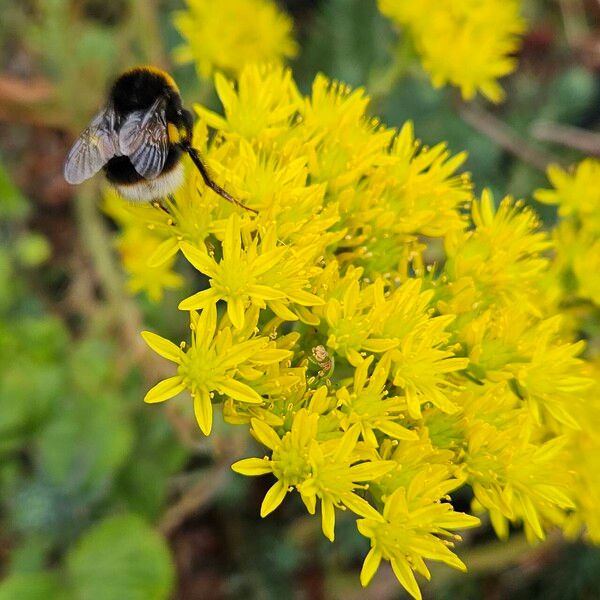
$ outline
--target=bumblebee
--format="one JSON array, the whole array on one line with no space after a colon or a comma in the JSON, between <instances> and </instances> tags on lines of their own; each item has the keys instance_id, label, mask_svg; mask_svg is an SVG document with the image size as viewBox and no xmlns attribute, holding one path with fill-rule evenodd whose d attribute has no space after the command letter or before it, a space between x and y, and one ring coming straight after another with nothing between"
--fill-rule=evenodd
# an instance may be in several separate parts
<instances>
[{"instance_id":1,"label":"bumblebee","mask_svg":"<svg viewBox=\"0 0 600 600\"><path fill-rule=\"evenodd\" d=\"M79 184L103 169L108 181L115 186L122 196L134 202L154 202L170 195L183 184L184 173L181 159L184 153L188 154L198 170L207 186L226 200L253 212L230 195L211 178L197 151L192 145L193 118L191 113L183 107L178 87L169 74L153 66L143 66L130 69L121 75L112 86L106 106L96 115L74 143L67 156L64 167L64 177L70 184Z\"/></svg>"}]
</instances>

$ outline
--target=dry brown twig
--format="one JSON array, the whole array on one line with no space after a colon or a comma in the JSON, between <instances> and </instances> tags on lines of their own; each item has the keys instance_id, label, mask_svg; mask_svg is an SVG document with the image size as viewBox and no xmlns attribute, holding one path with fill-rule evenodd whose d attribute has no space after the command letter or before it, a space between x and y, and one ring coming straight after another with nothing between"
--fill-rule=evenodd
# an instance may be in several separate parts
<instances>
[{"instance_id":1,"label":"dry brown twig","mask_svg":"<svg viewBox=\"0 0 600 600\"><path fill-rule=\"evenodd\" d=\"M228 476L231 472L229 456L213 467L206 470L195 484L175 503L166 510L156 527L165 537L177 530L190 516L199 514L204 508L208 506L225 483Z\"/></svg>"},{"instance_id":2,"label":"dry brown twig","mask_svg":"<svg viewBox=\"0 0 600 600\"><path fill-rule=\"evenodd\" d=\"M221 489L225 486L232 472L230 467L233 460L243 455L247 440L246 436L238 433L227 437L225 444L216 444L215 451L217 462L214 466L203 471L196 482L183 493L180 498L165 511L158 524L157 528L163 535L167 536L175 531L189 518L197 515L204 511L212 502Z\"/></svg>"},{"instance_id":3,"label":"dry brown twig","mask_svg":"<svg viewBox=\"0 0 600 600\"><path fill-rule=\"evenodd\" d=\"M478 131L484 134L504 149L524 162L541 171L545 172L549 164L561 162L557 157L532 145L529 141L521 136L507 124L491 113L475 105L460 102L458 108L461 117Z\"/></svg>"},{"instance_id":4,"label":"dry brown twig","mask_svg":"<svg viewBox=\"0 0 600 600\"><path fill-rule=\"evenodd\" d=\"M64 114L56 105L56 90L52 83L41 77L30 79L22 79L1 73L0 78L0 122L15 123L39 127L51 128L68 129L68 120Z\"/></svg>"},{"instance_id":5,"label":"dry brown twig","mask_svg":"<svg viewBox=\"0 0 600 600\"><path fill-rule=\"evenodd\" d=\"M48 80L39 77L27 80L4 74L0 75L0 101L4 103L11 103L16 105L25 104L33 104L50 101L55 98L55 90L53 85Z\"/></svg>"},{"instance_id":6,"label":"dry brown twig","mask_svg":"<svg viewBox=\"0 0 600 600\"><path fill-rule=\"evenodd\" d=\"M537 122L531 129L531 135L538 140L558 144L573 149L577 150L589 155L600 156L600 133L590 131L575 127L549 122Z\"/></svg>"}]
</instances>

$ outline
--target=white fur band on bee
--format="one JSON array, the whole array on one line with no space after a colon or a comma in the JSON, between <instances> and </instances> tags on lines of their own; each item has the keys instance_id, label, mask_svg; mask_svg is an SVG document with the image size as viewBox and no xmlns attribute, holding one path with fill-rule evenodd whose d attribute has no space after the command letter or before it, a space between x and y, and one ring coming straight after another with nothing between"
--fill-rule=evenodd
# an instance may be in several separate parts
<instances>
[{"instance_id":1,"label":"white fur band on bee","mask_svg":"<svg viewBox=\"0 0 600 600\"><path fill-rule=\"evenodd\" d=\"M182 164L178 164L168 172L164 172L154 179L143 180L132 184L115 184L116 190L125 198L134 202L148 202L158 198L165 197L177 190L184 183L184 169Z\"/></svg>"}]
</instances>

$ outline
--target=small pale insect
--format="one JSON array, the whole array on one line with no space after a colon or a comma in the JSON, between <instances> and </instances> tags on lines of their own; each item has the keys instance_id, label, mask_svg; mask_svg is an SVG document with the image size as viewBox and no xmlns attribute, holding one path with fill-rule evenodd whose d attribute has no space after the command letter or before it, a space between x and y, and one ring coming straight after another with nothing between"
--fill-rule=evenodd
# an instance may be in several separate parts
<instances>
[{"instance_id":1,"label":"small pale insect","mask_svg":"<svg viewBox=\"0 0 600 600\"><path fill-rule=\"evenodd\" d=\"M149 202L158 201L170 195L182 185L184 176L181 159L184 153L188 154L208 187L225 199L252 212L256 211L243 205L215 182L208 172L197 151L192 145L193 118L191 113L183 107L178 87L169 74L155 67L145 66L131 69L122 74L113 85L109 94L107 104L91 121L74 143L67 156L64 167L64 177L70 184L80 184L103 169L108 181L114 185L122 196L134 202Z\"/></svg>"},{"instance_id":2,"label":"small pale insect","mask_svg":"<svg viewBox=\"0 0 600 600\"><path fill-rule=\"evenodd\" d=\"M311 349L312 356L308 359L319 366L320 370L318 374L319 378L327 377L331 375L335 366L334 358L327 351L323 345L319 345Z\"/></svg>"}]
</instances>

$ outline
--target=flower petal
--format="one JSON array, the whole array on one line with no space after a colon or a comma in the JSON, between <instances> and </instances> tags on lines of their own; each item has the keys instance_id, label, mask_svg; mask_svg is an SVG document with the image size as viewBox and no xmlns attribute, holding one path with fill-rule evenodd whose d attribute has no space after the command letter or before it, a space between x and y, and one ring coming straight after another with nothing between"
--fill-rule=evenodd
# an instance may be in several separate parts
<instances>
[{"instance_id":1,"label":"flower petal","mask_svg":"<svg viewBox=\"0 0 600 600\"><path fill-rule=\"evenodd\" d=\"M175 376L166 379L160 382L150 389L145 395L144 402L149 403L158 403L172 398L185 389L185 385L182 380L181 376Z\"/></svg>"},{"instance_id":2,"label":"flower petal","mask_svg":"<svg viewBox=\"0 0 600 600\"><path fill-rule=\"evenodd\" d=\"M360 432L360 425L356 422L349 430L345 432L340 441L333 458L336 461L345 461L350 455L355 448L357 443Z\"/></svg>"},{"instance_id":3,"label":"flower petal","mask_svg":"<svg viewBox=\"0 0 600 600\"><path fill-rule=\"evenodd\" d=\"M180 348L170 341L156 334L149 331L144 331L140 334L148 346L158 354L163 357L174 362L179 362L180 356Z\"/></svg>"},{"instance_id":4,"label":"flower petal","mask_svg":"<svg viewBox=\"0 0 600 600\"><path fill-rule=\"evenodd\" d=\"M207 436L210 434L212 428L213 414L212 404L209 392L206 390L201 390L194 398L193 406L194 408L194 413L198 424L202 432Z\"/></svg>"},{"instance_id":5,"label":"flower petal","mask_svg":"<svg viewBox=\"0 0 600 600\"><path fill-rule=\"evenodd\" d=\"M357 367L365 360L358 351L352 348L347 348L346 353L346 357L352 366Z\"/></svg>"},{"instance_id":6,"label":"flower petal","mask_svg":"<svg viewBox=\"0 0 600 600\"><path fill-rule=\"evenodd\" d=\"M316 495L301 493L301 498L307 509L310 514L314 516L316 507Z\"/></svg>"},{"instance_id":7,"label":"flower petal","mask_svg":"<svg viewBox=\"0 0 600 600\"><path fill-rule=\"evenodd\" d=\"M170 237L162 242L149 257L147 263L149 267L154 268L161 266L165 263L177 253L179 246L177 239L174 237Z\"/></svg>"},{"instance_id":8,"label":"flower petal","mask_svg":"<svg viewBox=\"0 0 600 600\"><path fill-rule=\"evenodd\" d=\"M334 531L335 527L335 509L333 504L330 500L322 499L321 504L322 527L323 533L329 540L333 542L335 535Z\"/></svg>"},{"instance_id":9,"label":"flower petal","mask_svg":"<svg viewBox=\"0 0 600 600\"><path fill-rule=\"evenodd\" d=\"M404 558L397 559L393 557L390 561L395 575L401 584L416 600L422 600L422 596L412 570Z\"/></svg>"},{"instance_id":10,"label":"flower petal","mask_svg":"<svg viewBox=\"0 0 600 600\"><path fill-rule=\"evenodd\" d=\"M282 481L277 481L268 491L261 505L260 513L261 517L265 517L276 509L281 503L287 493L287 488Z\"/></svg>"},{"instance_id":11,"label":"flower petal","mask_svg":"<svg viewBox=\"0 0 600 600\"><path fill-rule=\"evenodd\" d=\"M356 367L354 375L354 384L353 388L355 392L361 392L365 385L368 375L368 369L374 358L375 357L371 355L366 358L361 364Z\"/></svg>"},{"instance_id":12,"label":"flower petal","mask_svg":"<svg viewBox=\"0 0 600 600\"><path fill-rule=\"evenodd\" d=\"M255 355L259 353L260 349L266 345L265 339L253 339L230 346L222 355L221 366L226 369L241 366L240 363L243 363Z\"/></svg>"},{"instance_id":13,"label":"flower petal","mask_svg":"<svg viewBox=\"0 0 600 600\"><path fill-rule=\"evenodd\" d=\"M227 298L227 313L235 329L241 329L244 325L244 301L239 297Z\"/></svg>"},{"instance_id":14,"label":"flower petal","mask_svg":"<svg viewBox=\"0 0 600 600\"><path fill-rule=\"evenodd\" d=\"M275 431L268 425L258 419L251 418L252 432L258 441L265 446L273 450L281 445L281 440Z\"/></svg>"},{"instance_id":15,"label":"flower petal","mask_svg":"<svg viewBox=\"0 0 600 600\"><path fill-rule=\"evenodd\" d=\"M285 298L286 294L281 291L266 285L255 284L248 287L248 294L253 298L265 300L273 300Z\"/></svg>"},{"instance_id":16,"label":"flower petal","mask_svg":"<svg viewBox=\"0 0 600 600\"><path fill-rule=\"evenodd\" d=\"M230 129L229 123L221 116L214 112L209 110L198 104L194 104L193 107L195 111L202 120L205 121L208 126L217 130L226 131ZM184 62L191 62L191 58ZM175 59L177 56L174 51ZM181 64L181 60L177 62Z\"/></svg>"},{"instance_id":17,"label":"flower petal","mask_svg":"<svg viewBox=\"0 0 600 600\"><path fill-rule=\"evenodd\" d=\"M269 306L278 317L285 321L294 321L299 319L282 301L276 300L271 300L267 302Z\"/></svg>"},{"instance_id":18,"label":"flower petal","mask_svg":"<svg viewBox=\"0 0 600 600\"><path fill-rule=\"evenodd\" d=\"M384 518L379 514L375 508L370 505L367 501L353 493L349 492L342 497L343 504L355 513L368 519L384 522Z\"/></svg>"},{"instance_id":19,"label":"flower petal","mask_svg":"<svg viewBox=\"0 0 600 600\"><path fill-rule=\"evenodd\" d=\"M223 261L239 261L242 252L241 243L240 220L239 215L235 213L229 216L225 232L225 237L222 243Z\"/></svg>"},{"instance_id":20,"label":"flower petal","mask_svg":"<svg viewBox=\"0 0 600 600\"><path fill-rule=\"evenodd\" d=\"M182 251L187 260L200 272L205 274L210 277L214 277L217 271L215 262L207 253L200 250L194 246L186 242L182 242L180 245Z\"/></svg>"},{"instance_id":21,"label":"flower petal","mask_svg":"<svg viewBox=\"0 0 600 600\"><path fill-rule=\"evenodd\" d=\"M365 462L351 466L350 471L352 477L352 481L369 481L380 477L397 467L399 464L394 461L390 461L379 460L372 462Z\"/></svg>"},{"instance_id":22,"label":"flower petal","mask_svg":"<svg viewBox=\"0 0 600 600\"><path fill-rule=\"evenodd\" d=\"M369 583L377 571L379 567L382 557L381 551L380 551L373 547L366 556L360 574L360 581L362 586L366 587Z\"/></svg>"},{"instance_id":23,"label":"flower petal","mask_svg":"<svg viewBox=\"0 0 600 600\"><path fill-rule=\"evenodd\" d=\"M249 386L233 379L227 379L215 385L215 387L219 392L241 402L244 402L252 404L260 404L263 402L263 398L253 389Z\"/></svg>"},{"instance_id":24,"label":"flower petal","mask_svg":"<svg viewBox=\"0 0 600 600\"><path fill-rule=\"evenodd\" d=\"M404 427L397 423L390 421L383 421L375 426L377 429L393 438L403 440L413 441L418 439L417 433Z\"/></svg>"},{"instance_id":25,"label":"flower petal","mask_svg":"<svg viewBox=\"0 0 600 600\"><path fill-rule=\"evenodd\" d=\"M220 298L213 288L208 288L190 296L179 303L178 308L180 310L188 311L197 310L205 308L211 304L216 303Z\"/></svg>"},{"instance_id":26,"label":"flower petal","mask_svg":"<svg viewBox=\"0 0 600 600\"><path fill-rule=\"evenodd\" d=\"M363 349L370 352L382 353L392 349L398 346L399 342L398 340L390 339L384 339L372 338L366 340L362 345Z\"/></svg>"},{"instance_id":27,"label":"flower petal","mask_svg":"<svg viewBox=\"0 0 600 600\"><path fill-rule=\"evenodd\" d=\"M242 459L231 465L232 470L243 475L250 476L257 476L273 472L272 471L272 461L262 458L248 458L246 459Z\"/></svg>"},{"instance_id":28,"label":"flower petal","mask_svg":"<svg viewBox=\"0 0 600 600\"><path fill-rule=\"evenodd\" d=\"M319 306L325 304L324 300L320 298L314 294L307 292L303 290L287 290L286 293L287 297L292 301L304 306Z\"/></svg>"},{"instance_id":29,"label":"flower petal","mask_svg":"<svg viewBox=\"0 0 600 600\"><path fill-rule=\"evenodd\" d=\"M261 350L259 354L251 359L253 364L267 365L280 362L293 356L293 352L284 349L270 348L271 349Z\"/></svg>"},{"instance_id":30,"label":"flower petal","mask_svg":"<svg viewBox=\"0 0 600 600\"><path fill-rule=\"evenodd\" d=\"M223 105L225 114L228 114L234 107L237 100L237 96L234 90L233 83L228 80L224 75L217 71L214 80L214 85L222 105Z\"/></svg>"}]
</instances>

